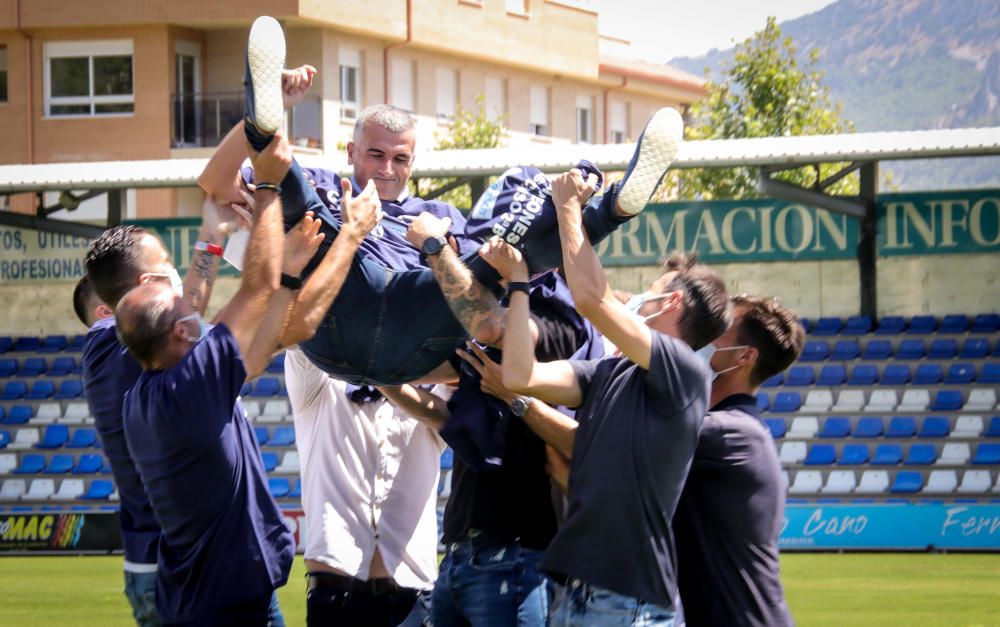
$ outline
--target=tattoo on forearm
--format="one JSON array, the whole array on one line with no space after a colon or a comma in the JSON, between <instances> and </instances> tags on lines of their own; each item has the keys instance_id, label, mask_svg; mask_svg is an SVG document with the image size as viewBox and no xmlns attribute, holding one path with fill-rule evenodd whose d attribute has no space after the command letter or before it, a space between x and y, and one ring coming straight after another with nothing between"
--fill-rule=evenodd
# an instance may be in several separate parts
<instances>
[{"instance_id":1,"label":"tattoo on forearm","mask_svg":"<svg viewBox=\"0 0 1000 627\"><path fill-rule=\"evenodd\" d=\"M188 292L192 307L198 308L201 304L206 290L212 287L217 271L219 262L217 256L202 252L198 252L192 259L192 269L200 282Z\"/></svg>"},{"instance_id":2,"label":"tattoo on forearm","mask_svg":"<svg viewBox=\"0 0 1000 627\"><path fill-rule=\"evenodd\" d=\"M451 249L446 247L431 265L439 285L453 313L466 330L474 337L486 343L497 343L502 337L504 312L491 292L474 279L470 271Z\"/></svg>"}]
</instances>

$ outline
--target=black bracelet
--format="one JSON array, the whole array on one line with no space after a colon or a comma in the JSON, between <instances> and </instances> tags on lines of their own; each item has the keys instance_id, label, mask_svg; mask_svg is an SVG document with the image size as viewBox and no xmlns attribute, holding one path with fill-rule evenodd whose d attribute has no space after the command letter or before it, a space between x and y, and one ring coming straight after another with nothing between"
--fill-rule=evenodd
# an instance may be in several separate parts
<instances>
[{"instance_id":1,"label":"black bracelet","mask_svg":"<svg viewBox=\"0 0 1000 627\"><path fill-rule=\"evenodd\" d=\"M530 282L512 282L514 281L508 283L507 289L508 297L514 292L520 291L527 295L531 294L530 293Z\"/></svg>"},{"instance_id":2,"label":"black bracelet","mask_svg":"<svg viewBox=\"0 0 1000 627\"><path fill-rule=\"evenodd\" d=\"M296 277L283 273L280 275L280 285L293 291L298 290L302 287L303 281L302 277Z\"/></svg>"},{"instance_id":3,"label":"black bracelet","mask_svg":"<svg viewBox=\"0 0 1000 627\"><path fill-rule=\"evenodd\" d=\"M281 188L279 185L270 183L256 183L255 186L255 191L264 190L270 190L279 195L281 194Z\"/></svg>"}]
</instances>

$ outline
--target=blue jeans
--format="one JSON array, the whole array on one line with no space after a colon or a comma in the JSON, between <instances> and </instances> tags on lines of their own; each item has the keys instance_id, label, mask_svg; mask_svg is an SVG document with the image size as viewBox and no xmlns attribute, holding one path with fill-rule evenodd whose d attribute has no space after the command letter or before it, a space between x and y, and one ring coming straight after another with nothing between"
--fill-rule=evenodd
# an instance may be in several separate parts
<instances>
[{"instance_id":1,"label":"blue jeans","mask_svg":"<svg viewBox=\"0 0 1000 627\"><path fill-rule=\"evenodd\" d=\"M132 613L137 625L141 627L157 627L159 623L156 613L156 582L157 576L156 572L144 573L136 573L124 570L124 577L125 585L124 592L128 599L132 608Z\"/></svg>"},{"instance_id":2,"label":"blue jeans","mask_svg":"<svg viewBox=\"0 0 1000 627\"><path fill-rule=\"evenodd\" d=\"M474 627L539 626L547 625L553 585L537 567L543 552L524 549L518 544L489 544L465 541L451 544L441 566L433 593L431 608L432 624L436 627L469 626Z\"/></svg>"},{"instance_id":3,"label":"blue jeans","mask_svg":"<svg viewBox=\"0 0 1000 627\"><path fill-rule=\"evenodd\" d=\"M552 627L604 627L641 626L673 627L675 625L676 611L626 596L576 580L572 580L567 590L565 599L552 618Z\"/></svg>"},{"instance_id":4,"label":"blue jeans","mask_svg":"<svg viewBox=\"0 0 1000 627\"><path fill-rule=\"evenodd\" d=\"M285 627L285 621L279 606L277 591L275 590L272 594L270 605L268 609L269 616L268 627Z\"/></svg>"}]
</instances>

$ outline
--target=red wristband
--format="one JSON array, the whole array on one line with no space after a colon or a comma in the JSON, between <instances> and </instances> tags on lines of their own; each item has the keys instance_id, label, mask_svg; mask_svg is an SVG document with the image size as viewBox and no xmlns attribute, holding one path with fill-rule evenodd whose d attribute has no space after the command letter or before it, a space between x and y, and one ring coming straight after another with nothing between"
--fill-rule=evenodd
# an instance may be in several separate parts
<instances>
[{"instance_id":1,"label":"red wristband","mask_svg":"<svg viewBox=\"0 0 1000 627\"><path fill-rule=\"evenodd\" d=\"M223 248L219 245L205 241L197 241L194 246L194 249L211 255L219 256L223 256Z\"/></svg>"}]
</instances>

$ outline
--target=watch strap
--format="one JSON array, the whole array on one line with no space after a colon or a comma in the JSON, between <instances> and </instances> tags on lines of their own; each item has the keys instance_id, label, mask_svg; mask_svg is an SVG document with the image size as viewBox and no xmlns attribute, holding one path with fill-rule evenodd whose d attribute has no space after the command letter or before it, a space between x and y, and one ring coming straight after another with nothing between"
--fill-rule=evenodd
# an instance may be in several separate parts
<instances>
[{"instance_id":1,"label":"watch strap","mask_svg":"<svg viewBox=\"0 0 1000 627\"><path fill-rule=\"evenodd\" d=\"M525 293L526 295L530 294L530 287L531 287L529 282L515 282L513 281L508 283L507 289L508 295L518 291Z\"/></svg>"},{"instance_id":2,"label":"watch strap","mask_svg":"<svg viewBox=\"0 0 1000 627\"><path fill-rule=\"evenodd\" d=\"M280 277L280 285L293 291L301 289L304 280L300 277L294 277L283 272Z\"/></svg>"}]
</instances>

